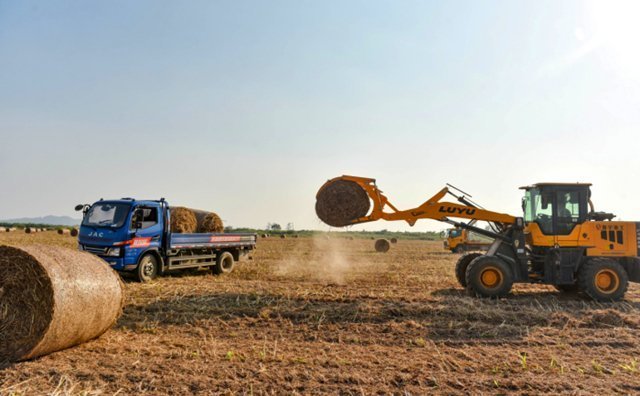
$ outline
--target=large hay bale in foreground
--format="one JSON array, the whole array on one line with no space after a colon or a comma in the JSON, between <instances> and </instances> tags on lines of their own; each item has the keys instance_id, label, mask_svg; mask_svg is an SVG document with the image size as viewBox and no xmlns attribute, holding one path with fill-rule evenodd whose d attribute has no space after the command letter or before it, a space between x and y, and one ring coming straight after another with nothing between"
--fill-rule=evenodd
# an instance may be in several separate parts
<instances>
[{"instance_id":1,"label":"large hay bale in foreground","mask_svg":"<svg viewBox=\"0 0 640 396\"><path fill-rule=\"evenodd\" d=\"M201 233L220 233L224 232L224 226L222 221L220 217L215 213L201 210L191 209L196 217L197 223L196 232Z\"/></svg>"},{"instance_id":2,"label":"large hay bale in foreground","mask_svg":"<svg viewBox=\"0 0 640 396\"><path fill-rule=\"evenodd\" d=\"M80 231L76 228L72 228L70 231L70 235L73 237L74 237L78 236L79 232Z\"/></svg>"},{"instance_id":3,"label":"large hay bale in foreground","mask_svg":"<svg viewBox=\"0 0 640 396\"><path fill-rule=\"evenodd\" d=\"M91 254L54 246L27 246L18 248L0 245L0 362L24 360L40 356L80 344L100 336L115 323L122 311L124 292L119 276L102 260Z\"/></svg>"},{"instance_id":4,"label":"large hay bale in foreground","mask_svg":"<svg viewBox=\"0 0 640 396\"><path fill-rule=\"evenodd\" d=\"M316 204L315 209L318 216L323 222L331 226L338 227L342 227L351 224L353 220L366 216L370 209L371 203L366 191L355 182L344 180L337 180L326 184L321 188L316 197Z\"/></svg>"},{"instance_id":5,"label":"large hay bale in foreground","mask_svg":"<svg viewBox=\"0 0 640 396\"><path fill-rule=\"evenodd\" d=\"M187 208L181 207L175 207L171 209L171 231L178 233L195 233L197 229L197 220L195 215L193 211Z\"/></svg>"}]
</instances>

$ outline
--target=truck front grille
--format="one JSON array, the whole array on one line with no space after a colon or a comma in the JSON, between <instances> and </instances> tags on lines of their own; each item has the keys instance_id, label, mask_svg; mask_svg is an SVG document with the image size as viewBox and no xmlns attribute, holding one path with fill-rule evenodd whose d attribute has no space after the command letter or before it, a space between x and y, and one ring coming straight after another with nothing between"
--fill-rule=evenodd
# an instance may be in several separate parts
<instances>
[{"instance_id":1,"label":"truck front grille","mask_svg":"<svg viewBox=\"0 0 640 396\"><path fill-rule=\"evenodd\" d=\"M94 247L85 245L84 248L84 250L90 253L98 255L106 255L107 252L109 248L107 247Z\"/></svg>"}]
</instances>

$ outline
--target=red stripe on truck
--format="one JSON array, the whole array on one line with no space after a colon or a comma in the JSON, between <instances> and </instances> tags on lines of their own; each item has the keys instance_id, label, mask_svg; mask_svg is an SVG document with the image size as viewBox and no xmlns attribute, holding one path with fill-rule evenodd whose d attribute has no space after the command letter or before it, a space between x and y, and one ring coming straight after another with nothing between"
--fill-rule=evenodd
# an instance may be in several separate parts
<instances>
[{"instance_id":1,"label":"red stripe on truck","mask_svg":"<svg viewBox=\"0 0 640 396\"><path fill-rule=\"evenodd\" d=\"M211 243L218 242L238 242L242 241L241 236L213 236L209 239Z\"/></svg>"}]
</instances>

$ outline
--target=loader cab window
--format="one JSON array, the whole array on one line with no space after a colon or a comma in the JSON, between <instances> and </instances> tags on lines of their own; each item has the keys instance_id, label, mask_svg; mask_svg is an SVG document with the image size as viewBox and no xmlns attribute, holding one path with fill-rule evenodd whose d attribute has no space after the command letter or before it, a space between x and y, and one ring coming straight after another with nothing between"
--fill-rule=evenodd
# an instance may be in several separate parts
<instances>
[{"instance_id":1,"label":"loader cab window","mask_svg":"<svg viewBox=\"0 0 640 396\"><path fill-rule=\"evenodd\" d=\"M586 220L588 195L588 189L559 186L553 186L549 187L528 189L523 200L523 206L526 223L534 222L538 224L542 232L547 235L567 235L571 233L576 225L581 223Z\"/></svg>"},{"instance_id":2,"label":"loader cab window","mask_svg":"<svg viewBox=\"0 0 640 396\"><path fill-rule=\"evenodd\" d=\"M525 214L525 221L528 223L535 222L540 226L541 230L544 234L553 234L553 194L549 192L543 192L537 188L527 190L525 196L523 203Z\"/></svg>"},{"instance_id":3,"label":"loader cab window","mask_svg":"<svg viewBox=\"0 0 640 396\"><path fill-rule=\"evenodd\" d=\"M573 229L580 221L581 216L580 203L580 193L577 191L565 192L567 191L557 191L557 228L556 233L560 235L569 235Z\"/></svg>"}]
</instances>

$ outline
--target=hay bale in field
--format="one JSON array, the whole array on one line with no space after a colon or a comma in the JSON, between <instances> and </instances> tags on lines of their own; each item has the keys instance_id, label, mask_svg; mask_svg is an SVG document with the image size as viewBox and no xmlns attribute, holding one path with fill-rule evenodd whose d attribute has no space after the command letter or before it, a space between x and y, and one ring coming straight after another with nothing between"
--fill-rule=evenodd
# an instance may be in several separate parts
<instances>
[{"instance_id":1,"label":"hay bale in field","mask_svg":"<svg viewBox=\"0 0 640 396\"><path fill-rule=\"evenodd\" d=\"M60 235L68 235L70 234L70 230L68 229L58 229L57 233Z\"/></svg>"},{"instance_id":2,"label":"hay bale in field","mask_svg":"<svg viewBox=\"0 0 640 396\"><path fill-rule=\"evenodd\" d=\"M195 215L192 210L182 207L175 207L171 209L171 231L178 233L195 233L197 229L197 220Z\"/></svg>"},{"instance_id":3,"label":"hay bale in field","mask_svg":"<svg viewBox=\"0 0 640 396\"><path fill-rule=\"evenodd\" d=\"M396 244L398 241L398 239L394 237L395 238L391 238L390 241L392 244Z\"/></svg>"},{"instance_id":4,"label":"hay bale in field","mask_svg":"<svg viewBox=\"0 0 640 396\"><path fill-rule=\"evenodd\" d=\"M0 232L6 232L6 228L4 227L0 227Z\"/></svg>"},{"instance_id":5,"label":"hay bale in field","mask_svg":"<svg viewBox=\"0 0 640 396\"><path fill-rule=\"evenodd\" d=\"M203 233L220 233L224 232L224 226L221 218L216 214L217 213L193 209L189 209L194 213L197 223L196 232Z\"/></svg>"},{"instance_id":6,"label":"hay bale in field","mask_svg":"<svg viewBox=\"0 0 640 396\"><path fill-rule=\"evenodd\" d=\"M27 227L24 230L24 232L28 234L33 233L37 232L35 228Z\"/></svg>"},{"instance_id":7,"label":"hay bale in field","mask_svg":"<svg viewBox=\"0 0 640 396\"><path fill-rule=\"evenodd\" d=\"M371 205L370 200L365 190L356 183L351 181L343 180L338 180L326 184L321 188L316 197L316 204L315 209L318 216L323 222L331 226L338 227L342 227L351 224L353 220L366 216L369 211Z\"/></svg>"},{"instance_id":8,"label":"hay bale in field","mask_svg":"<svg viewBox=\"0 0 640 396\"><path fill-rule=\"evenodd\" d=\"M113 325L121 314L124 301L124 289L118 275L102 260L88 253L52 246L27 246L18 248L0 245L0 362L26 360L74 346L98 337Z\"/></svg>"},{"instance_id":9,"label":"hay bale in field","mask_svg":"<svg viewBox=\"0 0 640 396\"><path fill-rule=\"evenodd\" d=\"M261 237L263 238L267 238L267 234L262 234Z\"/></svg>"},{"instance_id":10,"label":"hay bale in field","mask_svg":"<svg viewBox=\"0 0 640 396\"><path fill-rule=\"evenodd\" d=\"M386 239L377 239L375 243L375 250L378 252L382 252L384 253L390 250L390 242Z\"/></svg>"},{"instance_id":11,"label":"hay bale in field","mask_svg":"<svg viewBox=\"0 0 640 396\"><path fill-rule=\"evenodd\" d=\"M294 234L293 237L294 238L299 238L299 235L298 234Z\"/></svg>"},{"instance_id":12,"label":"hay bale in field","mask_svg":"<svg viewBox=\"0 0 640 396\"><path fill-rule=\"evenodd\" d=\"M70 231L70 235L73 237L77 237L79 233L78 229L76 228L72 228Z\"/></svg>"},{"instance_id":13,"label":"hay bale in field","mask_svg":"<svg viewBox=\"0 0 640 396\"><path fill-rule=\"evenodd\" d=\"M16 228L14 227L9 227L11 228L7 228L6 231L7 232L12 232L16 231Z\"/></svg>"},{"instance_id":14,"label":"hay bale in field","mask_svg":"<svg viewBox=\"0 0 640 396\"><path fill-rule=\"evenodd\" d=\"M286 239L286 235L285 234L281 234L280 237L282 239Z\"/></svg>"}]
</instances>

